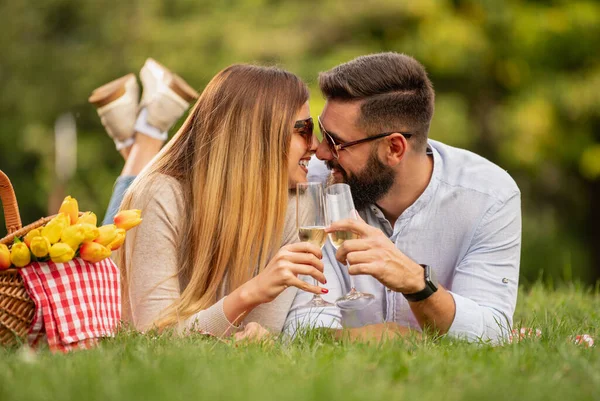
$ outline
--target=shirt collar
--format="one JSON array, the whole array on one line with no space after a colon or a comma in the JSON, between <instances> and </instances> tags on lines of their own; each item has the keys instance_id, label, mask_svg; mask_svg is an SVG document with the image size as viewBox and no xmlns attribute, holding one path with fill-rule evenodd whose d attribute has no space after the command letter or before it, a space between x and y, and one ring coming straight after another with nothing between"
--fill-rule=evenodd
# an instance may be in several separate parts
<instances>
[{"instance_id":1,"label":"shirt collar","mask_svg":"<svg viewBox=\"0 0 600 401\"><path fill-rule=\"evenodd\" d=\"M429 182L425 190L414 203L405 210L399 217L396 223L401 220L411 218L430 202L439 184L439 179L442 173L442 161L439 153L432 144L432 143L428 141L427 154L433 156L433 171ZM366 207L380 220L384 220L387 222L383 214L377 205L372 204Z\"/></svg>"}]
</instances>

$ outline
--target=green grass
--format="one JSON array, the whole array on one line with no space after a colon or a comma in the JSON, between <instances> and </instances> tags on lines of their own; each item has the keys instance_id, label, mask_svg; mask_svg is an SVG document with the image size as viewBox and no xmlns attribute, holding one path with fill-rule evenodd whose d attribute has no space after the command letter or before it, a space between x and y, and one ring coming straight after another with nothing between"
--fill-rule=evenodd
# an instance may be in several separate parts
<instances>
[{"instance_id":1,"label":"green grass","mask_svg":"<svg viewBox=\"0 0 600 401\"><path fill-rule=\"evenodd\" d=\"M542 329L542 338L499 347L471 344L444 338L438 340L410 338L391 341L380 344L350 344L315 331L289 345L281 340L273 344L234 346L198 336L175 339L169 337L124 333L92 350L76 352L67 355L51 354L46 349L33 355L22 350L0 350L0 400L108 400L112 399L167 400L290 400L294 399L349 400L494 400L600 399L600 295L574 286L553 291L537 286L520 296L515 324ZM568 342L569 335L590 333L599 343L593 348L585 348Z\"/></svg>"}]
</instances>

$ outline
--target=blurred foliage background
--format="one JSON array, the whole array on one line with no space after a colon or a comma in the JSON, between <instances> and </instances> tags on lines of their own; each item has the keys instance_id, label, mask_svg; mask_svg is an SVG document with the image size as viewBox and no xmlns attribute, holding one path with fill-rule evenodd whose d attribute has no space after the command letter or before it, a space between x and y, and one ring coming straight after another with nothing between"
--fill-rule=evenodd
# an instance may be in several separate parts
<instances>
[{"instance_id":1,"label":"blurred foliage background","mask_svg":"<svg viewBox=\"0 0 600 401\"><path fill-rule=\"evenodd\" d=\"M437 91L436 110L430 137L479 153L506 169L516 179L523 193L522 283L527 285L541 278L547 284L576 280L593 285L600 277L600 3L596 1L442 0L399 1L395 0L361 1L271 0L13 0L0 2L0 128L0 168L13 180L24 224L48 214L48 198L57 185L55 176L54 121L67 111L75 116L78 135L77 171L64 190L78 199L81 208L103 215L122 161L87 99L93 88L129 72L138 72L147 57L153 57L179 74L199 90L221 69L234 62L277 64L298 74L312 87L312 114L316 118L324 103L316 84L317 73L363 54L390 50L410 54L425 65Z\"/></svg>"}]
</instances>

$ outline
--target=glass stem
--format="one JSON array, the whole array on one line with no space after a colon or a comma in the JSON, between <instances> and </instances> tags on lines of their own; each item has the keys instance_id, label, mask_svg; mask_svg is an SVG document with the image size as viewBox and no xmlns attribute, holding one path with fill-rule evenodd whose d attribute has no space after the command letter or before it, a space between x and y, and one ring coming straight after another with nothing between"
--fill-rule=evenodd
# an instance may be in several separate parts
<instances>
[{"instance_id":1,"label":"glass stem","mask_svg":"<svg viewBox=\"0 0 600 401\"><path fill-rule=\"evenodd\" d=\"M350 265L348 261L346 261L346 265L348 270L350 281L351 286L350 293L356 292L355 283L354 285L354 280L353 276L349 273Z\"/></svg>"},{"instance_id":2,"label":"glass stem","mask_svg":"<svg viewBox=\"0 0 600 401\"><path fill-rule=\"evenodd\" d=\"M319 294L313 294L313 299L321 299L321 295ZM313 278L315 285L315 286L319 286L319 282L317 281L318 280Z\"/></svg>"}]
</instances>

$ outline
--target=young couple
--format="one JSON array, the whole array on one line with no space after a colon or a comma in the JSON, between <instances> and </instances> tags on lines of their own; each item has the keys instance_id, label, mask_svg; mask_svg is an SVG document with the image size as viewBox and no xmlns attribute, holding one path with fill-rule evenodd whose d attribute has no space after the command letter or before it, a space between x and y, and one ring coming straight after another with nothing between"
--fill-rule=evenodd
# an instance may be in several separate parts
<instances>
[{"instance_id":1,"label":"young couple","mask_svg":"<svg viewBox=\"0 0 600 401\"><path fill-rule=\"evenodd\" d=\"M508 174L482 157L427 139L434 106L434 91L423 67L411 57L395 53L382 53L358 58L319 75L319 84L327 102L319 120L324 139L320 145L314 136L306 85L294 74L275 68L233 64L216 75L201 94L183 126L165 147L153 157L166 138L166 131L176 121L195 94L179 77L150 59L141 71L144 93L140 104L126 77L98 90L98 98L115 97L97 110L127 161L110 205L143 210L144 223L128 234L125 247L118 257L122 278L124 317L141 331L152 327L202 330L218 336L233 334L243 322L246 328L236 333L237 338L281 332L284 327L296 328L300 324L338 329L346 315L336 308L298 309L312 293L340 295L349 289L349 272L341 262L349 261L359 289L376 295L372 306L351 314L360 336L383 324L386 330L402 332L408 327L426 327L472 340L479 338L499 340L509 331L516 302L519 266L521 229L519 189ZM355 231L360 239L346 241L337 251L329 243L321 250L311 244L298 241L295 223L295 204L287 194L297 183L307 181L308 163L314 153L330 167L332 181L348 183L363 221L344 221L331 228ZM111 105L120 101L134 111L127 119ZM311 176L323 178L322 165L315 158L311 164ZM310 285L297 276L316 278L321 286ZM131 183L122 203L119 198Z\"/></svg>"}]
</instances>

